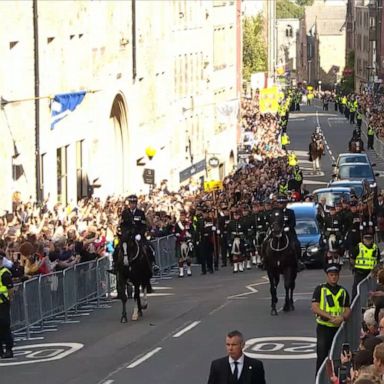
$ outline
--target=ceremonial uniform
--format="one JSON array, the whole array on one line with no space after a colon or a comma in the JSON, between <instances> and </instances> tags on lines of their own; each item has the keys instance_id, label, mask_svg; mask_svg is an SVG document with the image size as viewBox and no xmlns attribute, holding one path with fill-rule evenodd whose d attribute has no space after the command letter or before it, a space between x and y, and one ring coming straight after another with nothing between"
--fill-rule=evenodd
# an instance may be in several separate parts
<instances>
[{"instance_id":1,"label":"ceremonial uniform","mask_svg":"<svg viewBox=\"0 0 384 384\"><path fill-rule=\"evenodd\" d=\"M217 229L214 224L213 218L210 218L209 211L205 211L203 217L201 224L200 231L201 249L200 256L201 268L202 274L206 274L208 270L208 272L213 274L214 252L214 240L213 236L214 236Z\"/></svg>"},{"instance_id":2,"label":"ceremonial uniform","mask_svg":"<svg viewBox=\"0 0 384 384\"><path fill-rule=\"evenodd\" d=\"M185 214L182 214L179 221L175 224L174 231L176 238L176 256L178 260L179 272L179 277L184 277L184 265L186 262L187 268L187 276L192 276L191 265L191 261L193 249L193 244L192 237L193 239L192 231L193 227L191 221L185 217Z\"/></svg>"},{"instance_id":3,"label":"ceremonial uniform","mask_svg":"<svg viewBox=\"0 0 384 384\"><path fill-rule=\"evenodd\" d=\"M241 216L240 212L235 212L234 219L229 222L228 227L229 243L229 247L233 262L233 272L237 273L238 271L243 272L244 267L245 245L246 228L243 224L243 222L240 217Z\"/></svg>"},{"instance_id":4,"label":"ceremonial uniform","mask_svg":"<svg viewBox=\"0 0 384 384\"><path fill-rule=\"evenodd\" d=\"M224 267L227 265L228 247L228 225L230 221L230 216L228 211L226 207L223 209L224 210L219 212L218 221L218 225L220 241L221 261L221 266Z\"/></svg>"}]
</instances>

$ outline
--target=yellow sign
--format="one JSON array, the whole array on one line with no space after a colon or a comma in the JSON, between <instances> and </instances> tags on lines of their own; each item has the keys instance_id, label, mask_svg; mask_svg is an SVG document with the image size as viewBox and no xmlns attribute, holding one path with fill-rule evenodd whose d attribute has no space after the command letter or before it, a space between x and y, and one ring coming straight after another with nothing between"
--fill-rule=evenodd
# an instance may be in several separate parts
<instances>
[{"instance_id":1,"label":"yellow sign","mask_svg":"<svg viewBox=\"0 0 384 384\"><path fill-rule=\"evenodd\" d=\"M206 192L210 192L223 189L223 185L222 181L218 180L214 180L210 181L205 181L204 184L204 191Z\"/></svg>"},{"instance_id":2,"label":"yellow sign","mask_svg":"<svg viewBox=\"0 0 384 384\"><path fill-rule=\"evenodd\" d=\"M260 90L259 102L260 104L260 112L263 113L277 113L278 109L279 92L277 87L269 87L271 88L267 88Z\"/></svg>"}]
</instances>

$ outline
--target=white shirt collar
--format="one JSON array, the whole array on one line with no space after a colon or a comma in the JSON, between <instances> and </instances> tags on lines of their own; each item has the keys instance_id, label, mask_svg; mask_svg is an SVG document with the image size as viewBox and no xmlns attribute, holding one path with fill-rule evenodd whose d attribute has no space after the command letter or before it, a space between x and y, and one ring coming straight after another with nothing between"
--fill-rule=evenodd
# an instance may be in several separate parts
<instances>
[{"instance_id":1,"label":"white shirt collar","mask_svg":"<svg viewBox=\"0 0 384 384\"><path fill-rule=\"evenodd\" d=\"M240 358L237 360L236 361L240 364L244 364L244 354L242 354ZM229 356L229 362L230 364L234 363L235 360L233 358Z\"/></svg>"}]
</instances>

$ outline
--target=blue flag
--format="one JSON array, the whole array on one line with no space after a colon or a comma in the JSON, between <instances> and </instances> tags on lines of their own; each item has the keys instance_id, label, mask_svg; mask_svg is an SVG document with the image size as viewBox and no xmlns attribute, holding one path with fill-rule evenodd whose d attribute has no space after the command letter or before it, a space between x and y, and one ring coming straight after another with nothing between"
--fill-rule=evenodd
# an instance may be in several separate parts
<instances>
[{"instance_id":1,"label":"blue flag","mask_svg":"<svg viewBox=\"0 0 384 384\"><path fill-rule=\"evenodd\" d=\"M51 103L51 129L54 129L55 125L69 114L75 110L78 105L82 102L85 96L86 91L81 91L79 92L61 94L55 95Z\"/></svg>"}]
</instances>

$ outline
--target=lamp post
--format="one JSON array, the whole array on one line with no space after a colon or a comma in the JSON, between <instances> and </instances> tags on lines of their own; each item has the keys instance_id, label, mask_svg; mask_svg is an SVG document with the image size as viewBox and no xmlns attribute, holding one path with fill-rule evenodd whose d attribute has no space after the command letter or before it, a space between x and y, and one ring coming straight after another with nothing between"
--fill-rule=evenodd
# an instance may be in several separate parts
<instances>
[{"instance_id":1,"label":"lamp post","mask_svg":"<svg viewBox=\"0 0 384 384\"><path fill-rule=\"evenodd\" d=\"M318 91L321 92L321 88L322 82L320 79L318 82Z\"/></svg>"}]
</instances>

